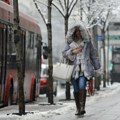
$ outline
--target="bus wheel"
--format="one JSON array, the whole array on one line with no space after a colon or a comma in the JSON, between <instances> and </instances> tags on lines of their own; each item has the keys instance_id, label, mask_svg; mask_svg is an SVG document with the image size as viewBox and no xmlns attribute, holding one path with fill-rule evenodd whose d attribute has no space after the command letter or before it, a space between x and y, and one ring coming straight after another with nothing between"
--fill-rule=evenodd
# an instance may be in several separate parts
<instances>
[{"instance_id":1,"label":"bus wheel","mask_svg":"<svg viewBox=\"0 0 120 120\"><path fill-rule=\"evenodd\" d=\"M10 84L10 86L8 98L8 106L11 105L12 105L12 101L13 93L13 84Z\"/></svg>"}]
</instances>

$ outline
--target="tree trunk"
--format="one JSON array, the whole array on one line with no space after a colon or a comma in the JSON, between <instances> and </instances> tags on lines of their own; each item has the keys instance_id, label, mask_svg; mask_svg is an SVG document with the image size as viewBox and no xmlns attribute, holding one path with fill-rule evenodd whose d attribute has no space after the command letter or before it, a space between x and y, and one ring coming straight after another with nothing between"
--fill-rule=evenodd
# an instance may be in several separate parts
<instances>
[{"instance_id":1,"label":"tree trunk","mask_svg":"<svg viewBox=\"0 0 120 120\"><path fill-rule=\"evenodd\" d=\"M70 82L66 82L66 88L65 92L66 96L66 100L70 100L71 99L70 88ZM66 15L65 18L65 37L67 35L68 27L68 15Z\"/></svg>"},{"instance_id":2,"label":"tree trunk","mask_svg":"<svg viewBox=\"0 0 120 120\"><path fill-rule=\"evenodd\" d=\"M103 29L103 73L104 71L103 76L103 87L106 87L106 58L105 45L105 31Z\"/></svg>"},{"instance_id":3,"label":"tree trunk","mask_svg":"<svg viewBox=\"0 0 120 120\"><path fill-rule=\"evenodd\" d=\"M52 5L51 7L52 3L52 0L48 0L48 21L47 25L48 35L48 46L49 50L48 57L48 62L49 66L48 71L49 78L48 79L48 102L51 104L53 104L53 79L52 75L53 69L52 54L52 28L51 21L51 17Z\"/></svg>"},{"instance_id":4,"label":"tree trunk","mask_svg":"<svg viewBox=\"0 0 120 120\"><path fill-rule=\"evenodd\" d=\"M24 59L23 61L23 53L22 55L23 51L21 50L23 50L22 46L23 42L21 38L21 31L19 25L19 13L18 4L18 0L13 0L14 12L14 40L16 47L16 60L17 66L18 82L19 98L19 113L20 115L25 114L25 110L24 95L24 86L23 88L24 84L23 86L24 82L24 76L23 63Z\"/></svg>"},{"instance_id":5,"label":"tree trunk","mask_svg":"<svg viewBox=\"0 0 120 120\"><path fill-rule=\"evenodd\" d=\"M65 28L65 37L67 35L68 27L68 16L67 14L64 20Z\"/></svg>"}]
</instances>

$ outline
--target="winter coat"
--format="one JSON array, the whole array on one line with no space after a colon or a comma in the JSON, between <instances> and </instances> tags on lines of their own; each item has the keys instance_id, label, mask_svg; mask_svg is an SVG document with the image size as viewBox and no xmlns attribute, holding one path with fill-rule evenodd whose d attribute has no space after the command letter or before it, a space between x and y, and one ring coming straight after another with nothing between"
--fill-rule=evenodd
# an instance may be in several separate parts
<instances>
[{"instance_id":1,"label":"winter coat","mask_svg":"<svg viewBox=\"0 0 120 120\"><path fill-rule=\"evenodd\" d=\"M83 74L84 72L84 76L88 78L94 76L94 71L100 69L100 64L97 52L95 48L93 46L90 40L87 40L86 35L86 33L84 29L81 25L76 25L79 26L82 37L84 41L84 54L82 58L81 59L81 66L84 66L85 68ZM71 51L72 50L71 46L73 41L73 37L72 36L75 30L75 26L69 30L67 34L67 39L65 49L63 51L63 57L66 58L67 61L69 61L69 64L73 64L74 66L74 67L73 74L76 66L76 55L72 54Z\"/></svg>"}]
</instances>

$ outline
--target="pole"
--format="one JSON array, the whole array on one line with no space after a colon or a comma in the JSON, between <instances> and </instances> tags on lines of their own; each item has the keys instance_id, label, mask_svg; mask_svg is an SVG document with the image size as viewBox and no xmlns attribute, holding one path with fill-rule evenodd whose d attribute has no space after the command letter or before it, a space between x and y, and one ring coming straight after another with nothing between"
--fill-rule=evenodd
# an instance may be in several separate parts
<instances>
[{"instance_id":1,"label":"pole","mask_svg":"<svg viewBox=\"0 0 120 120\"><path fill-rule=\"evenodd\" d=\"M108 45L107 50L107 83L109 86L109 77L110 79L109 74L109 24L107 28L107 34L108 38L107 41L108 39L107 43L108 41L107 47Z\"/></svg>"},{"instance_id":2,"label":"pole","mask_svg":"<svg viewBox=\"0 0 120 120\"><path fill-rule=\"evenodd\" d=\"M14 14L14 40L16 48L16 61L17 67L18 83L19 99L19 115L25 114L25 110L24 95L24 86L23 88L24 84L23 86L24 82L24 73L23 66L24 68L23 63L24 59L23 61L23 54L22 56L23 50L22 45L23 47L23 42L21 38L21 30L19 24L19 11L18 4L18 0L13 0L13 6L14 12L13 10Z\"/></svg>"}]
</instances>

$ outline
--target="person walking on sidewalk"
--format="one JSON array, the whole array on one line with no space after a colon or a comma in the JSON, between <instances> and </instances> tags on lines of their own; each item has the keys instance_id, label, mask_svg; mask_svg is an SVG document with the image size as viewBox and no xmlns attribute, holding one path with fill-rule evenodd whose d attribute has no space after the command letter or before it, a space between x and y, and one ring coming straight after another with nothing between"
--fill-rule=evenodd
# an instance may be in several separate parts
<instances>
[{"instance_id":1,"label":"person walking on sidewalk","mask_svg":"<svg viewBox=\"0 0 120 120\"><path fill-rule=\"evenodd\" d=\"M87 80L89 80L94 74L94 70L96 70L100 69L100 65L97 52L94 48L90 40L86 39L85 29L81 26L83 25L77 25L68 30L68 32L66 38L66 44L65 48L62 53L63 53L63 57L67 59L65 60L68 60L70 64L74 64L74 68L73 72L71 76L72 76L71 82L73 86L74 90L74 95L77 111L75 114L76 115L83 115L87 112L85 111L86 95L86 84Z\"/></svg>"}]
</instances>

